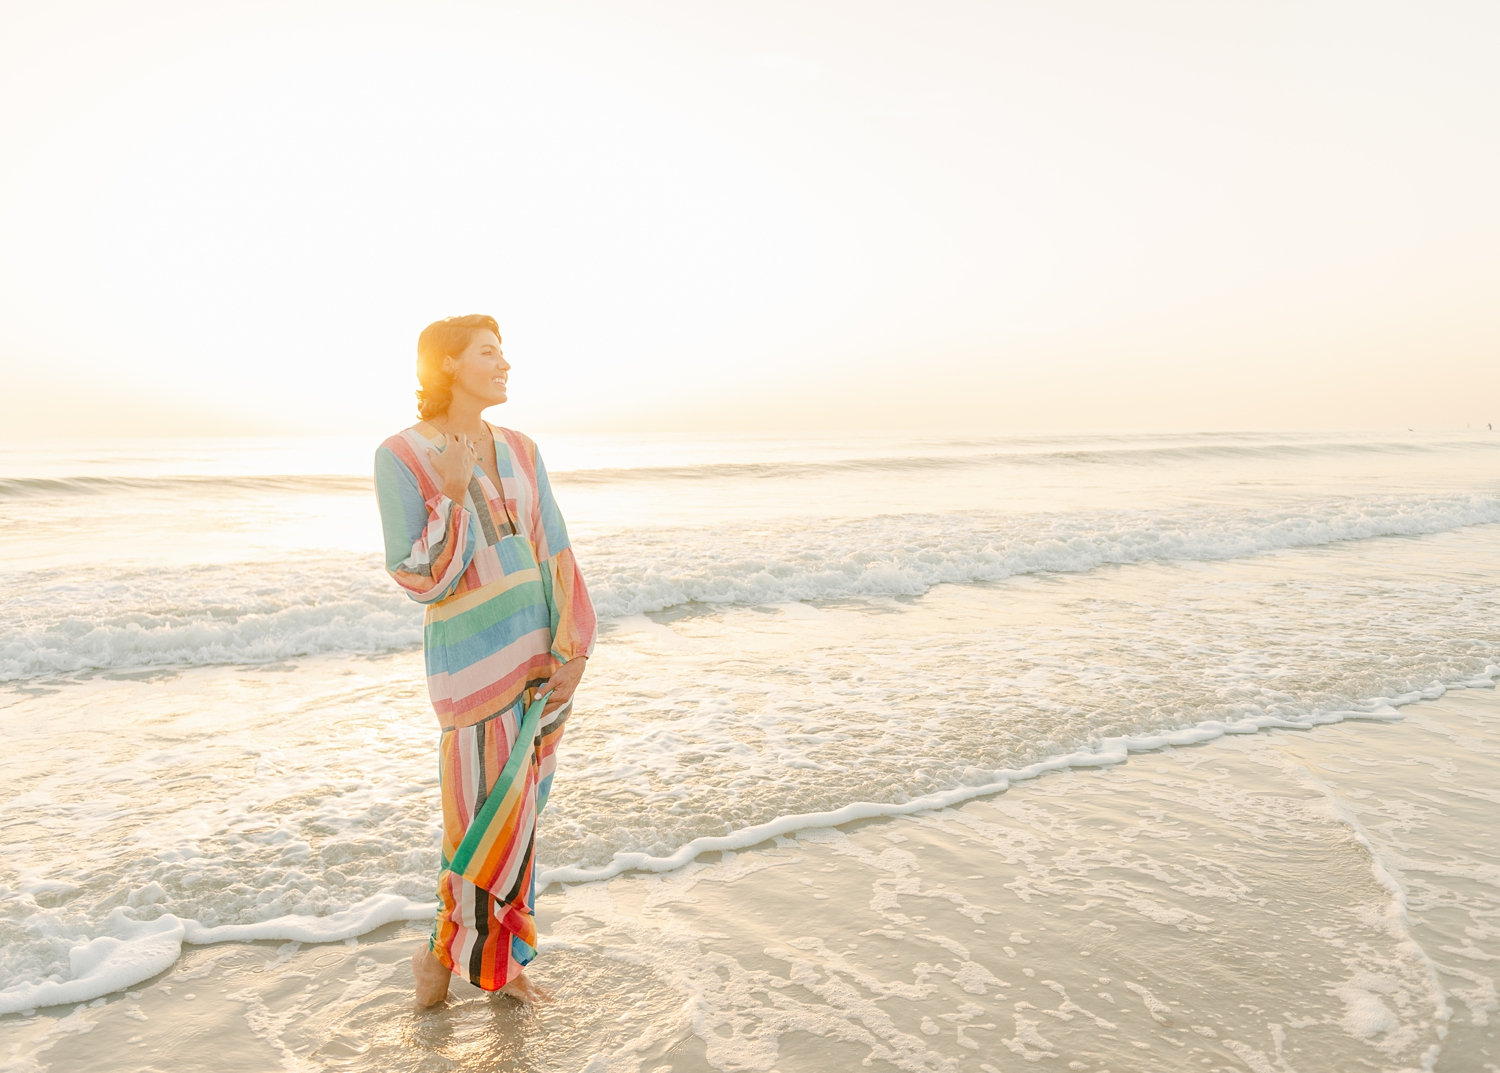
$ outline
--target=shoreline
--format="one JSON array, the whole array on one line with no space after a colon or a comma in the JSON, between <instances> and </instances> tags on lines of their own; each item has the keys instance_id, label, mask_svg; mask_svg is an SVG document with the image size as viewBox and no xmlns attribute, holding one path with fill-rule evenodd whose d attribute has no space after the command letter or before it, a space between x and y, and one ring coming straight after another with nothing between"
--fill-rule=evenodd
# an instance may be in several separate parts
<instances>
[{"instance_id":1,"label":"shoreline","mask_svg":"<svg viewBox=\"0 0 1500 1073\"><path fill-rule=\"evenodd\" d=\"M952 806L865 817L713 850L668 873L635 871L585 883L554 882L538 894L543 940L535 977L560 993L554 1007L529 1012L456 980L450 1005L427 1017L410 1010L408 956L426 926L393 922L339 943L257 941L186 947L168 971L103 998L1 1019L6 1070L68 1069L124 1052L163 1070L197 1045L213 1048L215 1068L642 1069L887 1069L983 1069L1025 1058L1045 1069L1184 1069L1208 1055L1235 1068L1478 1070L1500 1068L1489 1020L1500 1006L1484 966L1500 957L1500 861L1468 832L1494 814L1484 790L1500 772L1500 694L1471 687L1406 706L1397 718L1317 725L1306 734L1217 734L1209 750L1156 746L1125 764L1071 766ZM1202 979L1217 979L1221 995L1209 1002Z\"/></svg>"},{"instance_id":2,"label":"shoreline","mask_svg":"<svg viewBox=\"0 0 1500 1073\"><path fill-rule=\"evenodd\" d=\"M857 801L830 811L784 816L726 834L694 838L664 857L637 852L617 853L611 863L599 867L559 866L539 869L537 887L539 898L570 884L601 882L637 874L670 874L704 859L711 862L728 853L750 850L779 839L828 828L848 830L863 823L917 815L996 797L1047 775L1113 767L1138 756L1272 730L1306 730L1352 722L1401 722L1401 708L1469 690L1496 688L1500 666L1490 664L1480 675L1446 686L1439 684L1392 698L1371 698L1358 708L1315 712L1304 721L1264 715L1233 722L1212 720L1171 731L1103 738L1096 746L1042 759L1024 767L983 773L987 781L954 787L901 802ZM388 893L374 895L333 914L316 917L293 915L245 924L207 925L167 914L144 924L121 921L130 938L98 938L82 958L92 969L84 978L35 984L21 995L7 996L0 990L0 1020L73 1007L151 983L170 969L189 949L228 942L329 943L354 940L392 924L430 919L428 903Z\"/></svg>"}]
</instances>

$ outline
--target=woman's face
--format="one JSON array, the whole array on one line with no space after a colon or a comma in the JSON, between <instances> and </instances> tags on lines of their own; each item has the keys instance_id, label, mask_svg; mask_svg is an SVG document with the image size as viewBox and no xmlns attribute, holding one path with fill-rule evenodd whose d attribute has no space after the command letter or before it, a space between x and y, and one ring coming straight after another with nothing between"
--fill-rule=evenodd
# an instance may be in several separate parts
<instances>
[{"instance_id":1,"label":"woman's face","mask_svg":"<svg viewBox=\"0 0 1500 1073\"><path fill-rule=\"evenodd\" d=\"M489 329L478 329L471 334L468 346L453 358L454 395L469 395L484 407L507 401L506 383L510 364L504 359L499 338Z\"/></svg>"}]
</instances>

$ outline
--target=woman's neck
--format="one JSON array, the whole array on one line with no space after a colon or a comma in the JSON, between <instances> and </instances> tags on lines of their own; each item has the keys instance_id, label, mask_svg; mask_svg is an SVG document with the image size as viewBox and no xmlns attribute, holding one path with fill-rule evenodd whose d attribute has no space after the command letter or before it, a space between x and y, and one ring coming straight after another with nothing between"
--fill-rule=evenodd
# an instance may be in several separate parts
<instances>
[{"instance_id":1,"label":"woman's neck","mask_svg":"<svg viewBox=\"0 0 1500 1073\"><path fill-rule=\"evenodd\" d=\"M480 437L484 435L485 427L482 417L483 408L476 400L462 399L455 397L444 414L437 418L435 423L450 432L471 437Z\"/></svg>"}]
</instances>

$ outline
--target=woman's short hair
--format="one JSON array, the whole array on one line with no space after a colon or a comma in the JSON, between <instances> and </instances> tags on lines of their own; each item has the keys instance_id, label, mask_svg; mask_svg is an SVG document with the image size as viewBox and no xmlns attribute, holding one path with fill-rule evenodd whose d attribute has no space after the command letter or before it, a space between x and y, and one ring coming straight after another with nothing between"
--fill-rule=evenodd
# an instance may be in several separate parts
<instances>
[{"instance_id":1,"label":"woman's short hair","mask_svg":"<svg viewBox=\"0 0 1500 1073\"><path fill-rule=\"evenodd\" d=\"M420 333L417 345L417 374L420 386L416 392L419 417L425 420L444 415L452 402L453 375L445 368L446 360L455 357L467 347L475 330L489 329L499 338L499 325L493 317L481 314L447 317L429 325Z\"/></svg>"}]
</instances>

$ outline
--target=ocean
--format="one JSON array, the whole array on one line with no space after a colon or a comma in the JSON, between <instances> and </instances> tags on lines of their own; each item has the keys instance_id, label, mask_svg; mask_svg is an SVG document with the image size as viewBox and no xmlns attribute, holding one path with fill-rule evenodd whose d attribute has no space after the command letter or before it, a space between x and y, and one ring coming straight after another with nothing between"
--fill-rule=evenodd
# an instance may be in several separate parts
<instances>
[{"instance_id":1,"label":"ocean","mask_svg":"<svg viewBox=\"0 0 1500 1073\"><path fill-rule=\"evenodd\" d=\"M1356 769L1377 757L1421 703L1493 686L1500 673L1500 436L1403 432L959 438L886 436L780 439L537 437L602 624L539 831L540 907L554 915L537 973L586 957L647 973L646 924L622 938L628 890L682 891L703 878L785 866L780 884L744 898L764 908L824 866L873 867L855 840L949 829L932 852L901 874L973 882L971 900L1002 872L1016 910L1046 861L1015 871L1017 826L982 847L960 829L982 810L1040 808L1067 784L1076 803L1108 791L1114 808L1147 761L1206 778L1213 765L1335 739ZM0 1036L17 1068L54 1069L96 1022L154 998L196 958L418 934L432 914L438 857L436 730L420 668L421 612L384 575L370 473L374 442L288 438L0 446L0 826ZM1500 858L1482 835L1428 847L1459 880L1431 904L1462 907L1456 933L1424 946L1412 861L1422 850L1357 817L1369 798L1355 778L1294 837L1332 860L1352 852L1376 903L1337 889L1297 910L1341 954L1335 970L1309 960L1282 988L1305 989L1314 1024L1239 1014L1240 1043L1191 1031L1177 1049L1216 1046L1226 1068L1267 1069L1440 1069L1459 1052L1494 1070L1500 928ZM754 1020L725 1033L712 1012L751 1001L683 982L718 959L710 929L672 972L630 993L661 995L661 1039L604 1024L554 1068L637 1069L1002 1068L1028 1054L1060 1069L1178 1069L1168 1061L1044 1047L1045 1026L969 1048L997 990L980 979L966 1021L924 1012L898 1047L871 1025L889 1013L824 994L813 1021ZM1392 775L1435 832L1460 829L1467 807L1500 820L1500 797L1485 773L1500 770L1500 708L1464 709L1473 725L1416 766L1439 787ZM376 1050L333 1056L278 1039L281 1068L378 1068ZM1190 824L1161 836L1178 856L1222 857L1224 844ZM814 970L835 977L841 957L809 923L797 934ZM1287 1039L1326 1031L1338 1063L1294 1062ZM1288 815L1230 809L1256 839L1282 832ZM1346 910L1390 915L1385 940L1359 938ZM878 911L862 889L825 894L851 914ZM247 1005L243 1031L264 1040L270 1023ZM533 1025L529 1068L553 1068ZM1219 803L1254 791L1226 774ZM1090 846L1122 846L1101 819Z\"/></svg>"}]
</instances>

